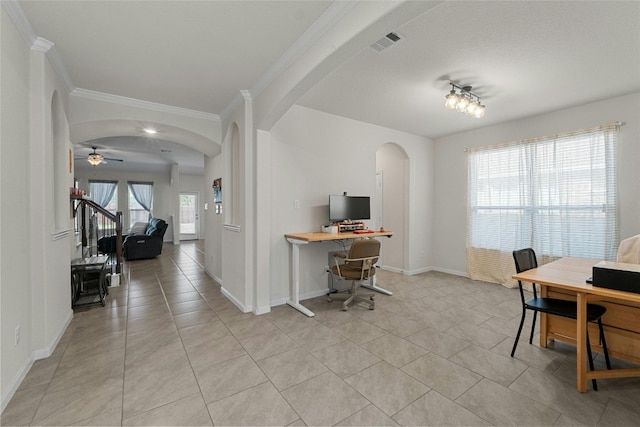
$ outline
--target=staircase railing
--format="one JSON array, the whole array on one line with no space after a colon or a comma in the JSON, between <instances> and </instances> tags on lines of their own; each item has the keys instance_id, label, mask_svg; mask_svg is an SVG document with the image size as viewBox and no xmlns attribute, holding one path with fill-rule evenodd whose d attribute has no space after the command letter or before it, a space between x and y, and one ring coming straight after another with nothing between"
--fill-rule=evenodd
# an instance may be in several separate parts
<instances>
[{"instance_id":1,"label":"staircase railing","mask_svg":"<svg viewBox=\"0 0 640 427\"><path fill-rule=\"evenodd\" d=\"M107 245L108 248L114 250L116 265L116 273L120 274L122 269L122 212L119 211L114 214L101 206L91 199L85 196L71 195L71 200L74 201L73 213L75 218L79 213L80 223L79 230L81 234L82 242L83 256L92 256L94 250L99 254L99 247L98 242L101 238L106 237L115 238L115 245ZM102 220L98 221L98 214L101 215ZM92 241L95 235L95 243Z\"/></svg>"}]
</instances>

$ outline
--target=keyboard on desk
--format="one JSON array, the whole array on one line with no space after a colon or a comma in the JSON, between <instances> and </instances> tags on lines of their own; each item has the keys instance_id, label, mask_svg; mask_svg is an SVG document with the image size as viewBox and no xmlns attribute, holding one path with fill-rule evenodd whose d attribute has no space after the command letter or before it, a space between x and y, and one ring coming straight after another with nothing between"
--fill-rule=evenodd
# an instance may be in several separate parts
<instances>
[{"instance_id":1,"label":"keyboard on desk","mask_svg":"<svg viewBox=\"0 0 640 427\"><path fill-rule=\"evenodd\" d=\"M354 230L353 233L356 234L363 234L372 233L375 231L371 230Z\"/></svg>"}]
</instances>

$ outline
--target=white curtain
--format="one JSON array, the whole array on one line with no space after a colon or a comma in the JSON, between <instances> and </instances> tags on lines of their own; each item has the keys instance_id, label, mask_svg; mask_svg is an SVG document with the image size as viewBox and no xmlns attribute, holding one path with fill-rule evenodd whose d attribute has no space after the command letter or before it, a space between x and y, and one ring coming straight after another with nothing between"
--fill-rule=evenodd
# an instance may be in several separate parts
<instances>
[{"instance_id":1,"label":"white curtain","mask_svg":"<svg viewBox=\"0 0 640 427\"><path fill-rule=\"evenodd\" d=\"M147 211L149 212L149 217L151 217L151 211L153 199L153 183L141 182L129 182L128 184L132 194L137 202Z\"/></svg>"},{"instance_id":2,"label":"white curtain","mask_svg":"<svg viewBox=\"0 0 640 427\"><path fill-rule=\"evenodd\" d=\"M89 189L91 197L96 203L103 207L106 207L112 198L117 186L117 182L105 181L89 181Z\"/></svg>"},{"instance_id":3,"label":"white curtain","mask_svg":"<svg viewBox=\"0 0 640 427\"><path fill-rule=\"evenodd\" d=\"M511 276L515 271L512 250L531 247L535 250L540 264L565 256L611 260L615 260L618 241L616 165L618 124L610 125L494 146L468 149L467 267L470 278L516 286Z\"/></svg>"}]
</instances>

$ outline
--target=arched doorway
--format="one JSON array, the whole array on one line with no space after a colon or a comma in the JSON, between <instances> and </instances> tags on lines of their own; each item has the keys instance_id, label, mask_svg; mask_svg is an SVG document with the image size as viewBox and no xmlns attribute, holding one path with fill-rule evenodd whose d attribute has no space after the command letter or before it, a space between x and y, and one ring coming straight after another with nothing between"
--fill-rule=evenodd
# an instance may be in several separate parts
<instances>
[{"instance_id":1,"label":"arched doorway","mask_svg":"<svg viewBox=\"0 0 640 427\"><path fill-rule=\"evenodd\" d=\"M407 265L406 256L408 252L406 248L407 240L406 230L408 222L409 167L407 155L403 148L394 143L386 143L376 151L376 199L378 203L377 210L376 227L383 227L394 232L394 237L385 242L385 248L383 256L383 265L389 270L403 272Z\"/></svg>"}]
</instances>

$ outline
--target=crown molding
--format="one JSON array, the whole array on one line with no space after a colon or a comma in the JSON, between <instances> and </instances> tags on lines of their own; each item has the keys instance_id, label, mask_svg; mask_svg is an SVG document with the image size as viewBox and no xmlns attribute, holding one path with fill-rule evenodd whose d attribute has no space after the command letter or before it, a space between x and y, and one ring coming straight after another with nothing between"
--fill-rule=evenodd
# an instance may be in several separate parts
<instances>
[{"instance_id":1,"label":"crown molding","mask_svg":"<svg viewBox=\"0 0 640 427\"><path fill-rule=\"evenodd\" d=\"M227 120L232 113L242 105L244 98L240 90L233 98L222 111L219 116L224 120Z\"/></svg>"},{"instance_id":2,"label":"crown molding","mask_svg":"<svg viewBox=\"0 0 640 427\"><path fill-rule=\"evenodd\" d=\"M0 3L2 7L13 21L27 45L31 48L36 40L37 39L37 35L32 27L18 1L16 0L2 0Z\"/></svg>"},{"instance_id":3,"label":"crown molding","mask_svg":"<svg viewBox=\"0 0 640 427\"><path fill-rule=\"evenodd\" d=\"M255 98L266 88L284 71L292 65L315 43L331 28L338 22L354 7L358 4L358 1L334 1L320 17L300 36L270 68L262 75L250 89L251 95Z\"/></svg>"},{"instance_id":4,"label":"crown molding","mask_svg":"<svg viewBox=\"0 0 640 427\"><path fill-rule=\"evenodd\" d=\"M41 37L37 37L31 46L31 50L39 51L45 53L46 53L52 48L56 45L55 44L46 39L45 39Z\"/></svg>"},{"instance_id":5,"label":"crown molding","mask_svg":"<svg viewBox=\"0 0 640 427\"><path fill-rule=\"evenodd\" d=\"M69 93L74 90L75 86L66 69L60 57L55 48L55 44L46 39L38 36L28 20L22 8L17 0L2 0L0 3L14 23L29 48L32 50L45 53L55 72L62 82L65 88Z\"/></svg>"},{"instance_id":6,"label":"crown molding","mask_svg":"<svg viewBox=\"0 0 640 427\"><path fill-rule=\"evenodd\" d=\"M70 94L71 96L127 106L178 115L199 119L211 121L220 121L220 116L215 114L157 103L116 95L80 88L75 88Z\"/></svg>"},{"instance_id":7,"label":"crown molding","mask_svg":"<svg viewBox=\"0 0 640 427\"><path fill-rule=\"evenodd\" d=\"M238 108L242 105L243 101L247 99L247 95L254 99L265 89L283 72L288 68L306 52L313 43L317 42L325 33L345 16L351 9L357 5L358 1L340 1L332 3L327 9L285 52L255 83L248 91L240 91L229 103L219 115L224 121Z\"/></svg>"},{"instance_id":8,"label":"crown molding","mask_svg":"<svg viewBox=\"0 0 640 427\"><path fill-rule=\"evenodd\" d=\"M305 52L358 3L357 1L345 1L333 2L327 9L294 43L256 82L249 90L239 91L220 114L209 113L115 95L84 89L76 87L66 69L63 62L55 48L55 44L43 38L38 37L23 11L18 0L1 0L0 3L16 25L21 35L30 49L42 52L46 54L52 66L68 92L72 96L163 112L206 120L221 121L227 118L247 100L247 96L254 99L265 89L283 72L298 60Z\"/></svg>"},{"instance_id":9,"label":"crown molding","mask_svg":"<svg viewBox=\"0 0 640 427\"><path fill-rule=\"evenodd\" d=\"M48 59L52 67L68 93L71 93L76 87L67 70L59 54L55 44L43 38L38 37L32 46L32 50L39 50L49 45L49 48L45 52Z\"/></svg>"}]
</instances>

